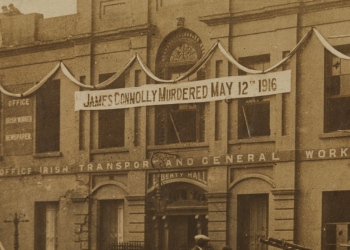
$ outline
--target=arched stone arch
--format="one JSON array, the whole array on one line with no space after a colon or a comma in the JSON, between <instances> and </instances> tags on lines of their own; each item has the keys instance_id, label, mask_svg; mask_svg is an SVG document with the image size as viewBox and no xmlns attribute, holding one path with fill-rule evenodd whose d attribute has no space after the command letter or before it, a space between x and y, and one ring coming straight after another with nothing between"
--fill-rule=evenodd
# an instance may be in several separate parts
<instances>
[{"instance_id":1,"label":"arched stone arch","mask_svg":"<svg viewBox=\"0 0 350 250\"><path fill-rule=\"evenodd\" d=\"M198 35L189 29L182 28L174 31L167 35L160 45L157 55L156 60L157 74L165 78L170 78L167 74L169 67L175 67L187 65L193 65L201 58L204 53L203 45L201 40Z\"/></svg>"},{"instance_id":2,"label":"arched stone arch","mask_svg":"<svg viewBox=\"0 0 350 250\"><path fill-rule=\"evenodd\" d=\"M90 196L93 196L97 191L106 186L113 185L111 186L116 186L120 188L127 194L128 194L127 187L127 186L122 183L115 181L107 181L109 182L105 182L98 185L93 188L90 194Z\"/></svg>"},{"instance_id":3,"label":"arched stone arch","mask_svg":"<svg viewBox=\"0 0 350 250\"><path fill-rule=\"evenodd\" d=\"M196 186L197 186L202 189L206 191L207 191L207 186L204 184L198 183L198 181L193 180L189 179L187 180L182 180L181 182L190 184ZM174 183L178 183L178 180L168 180L166 184L162 185L166 188L166 187L170 187L170 185ZM154 187L149 188L147 191L148 194L154 191L156 187L157 186L152 186Z\"/></svg>"},{"instance_id":4,"label":"arched stone arch","mask_svg":"<svg viewBox=\"0 0 350 250\"><path fill-rule=\"evenodd\" d=\"M252 178L259 179L260 179L266 182L274 188L276 187L276 185L274 181L269 177L265 175L259 174L247 174L238 178L233 182L230 184L229 189L230 190L236 185L239 183L248 179L254 179Z\"/></svg>"},{"instance_id":5,"label":"arched stone arch","mask_svg":"<svg viewBox=\"0 0 350 250\"><path fill-rule=\"evenodd\" d=\"M189 181L182 180L181 182L177 181L170 182L162 186L164 194L168 201L167 209L181 209L188 210L189 208L206 209L207 207L207 196L206 198L207 191L207 187L203 185ZM154 188L149 190L148 197L153 197L156 191ZM150 204L149 209L152 209L152 206ZM190 210L186 212L191 213Z\"/></svg>"},{"instance_id":6,"label":"arched stone arch","mask_svg":"<svg viewBox=\"0 0 350 250\"><path fill-rule=\"evenodd\" d=\"M160 46L157 55L157 63L162 63L169 62L170 57L172 54L175 48L182 44L187 44L193 48L196 53L197 59L196 57L197 60L201 58L202 54L204 53L203 46L202 42L198 35L192 31L188 29L178 29L172 32L165 37Z\"/></svg>"}]
</instances>

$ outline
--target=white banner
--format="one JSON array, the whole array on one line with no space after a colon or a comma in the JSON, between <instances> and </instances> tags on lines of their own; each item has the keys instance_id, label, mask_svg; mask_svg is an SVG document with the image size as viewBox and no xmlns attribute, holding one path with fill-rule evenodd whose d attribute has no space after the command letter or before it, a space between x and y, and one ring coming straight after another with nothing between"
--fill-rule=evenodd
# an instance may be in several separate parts
<instances>
[{"instance_id":1,"label":"white banner","mask_svg":"<svg viewBox=\"0 0 350 250\"><path fill-rule=\"evenodd\" d=\"M230 99L272 95L282 93L286 93L291 91L291 70L284 71L265 74L238 76L234 76L203 80L199 81L171 84L151 84L138 87L90 91L81 91L75 92L75 110L92 110L119 109L145 106L205 102Z\"/></svg>"}]
</instances>

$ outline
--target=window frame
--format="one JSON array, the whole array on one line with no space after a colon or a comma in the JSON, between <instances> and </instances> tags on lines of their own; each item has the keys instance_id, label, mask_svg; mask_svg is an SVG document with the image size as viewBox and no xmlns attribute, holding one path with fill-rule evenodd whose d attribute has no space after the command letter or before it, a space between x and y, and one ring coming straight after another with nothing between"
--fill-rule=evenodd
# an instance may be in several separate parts
<instances>
[{"instance_id":1,"label":"window frame","mask_svg":"<svg viewBox=\"0 0 350 250\"><path fill-rule=\"evenodd\" d=\"M61 119L60 115L61 103L61 93L60 86L61 88L61 83L60 79L53 79L55 80L50 80L40 87L36 94L35 116L35 153L40 153L60 152L60 143L61 131L60 133L61 125L60 126ZM49 122L49 125L46 123ZM46 142L50 141L50 143Z\"/></svg>"},{"instance_id":2,"label":"window frame","mask_svg":"<svg viewBox=\"0 0 350 250\"><path fill-rule=\"evenodd\" d=\"M238 100L237 105L237 139L251 139L265 137L271 137L273 128L272 125L273 110L272 109L274 101L272 96L265 96L263 97L259 97L243 98ZM244 107L260 106L264 105L269 105L266 112L268 115L268 120L264 126L263 131L257 133L249 129L251 126L250 122L258 119L255 117L247 117L247 113ZM270 67L271 58L270 54L262 54L260 55L244 57L239 58L239 63L247 67L258 70L263 70ZM238 75L247 75L247 73L239 69Z\"/></svg>"},{"instance_id":3,"label":"window frame","mask_svg":"<svg viewBox=\"0 0 350 250\"><path fill-rule=\"evenodd\" d=\"M157 63L156 67L158 77L165 79L171 79L188 71L202 56L202 48L201 41L197 35L191 31L186 29L178 30L171 34L166 38L166 42L161 45L157 55ZM170 110L181 110L185 105L178 104L159 106L154 108L155 115L154 119L155 125L155 132L154 136L155 141L155 145L166 145L186 143L200 143L205 142L205 117L206 103L190 103L186 105L194 105L195 109L190 109L186 111L196 110L196 122L190 130L195 130L195 138L188 141L181 141L181 135L176 135L176 129L170 127L175 126L168 114ZM205 79L205 71L202 69L196 73L181 82ZM174 132L177 138L177 142L174 138ZM184 52L182 54L176 52ZM174 111L178 113L182 111ZM187 50L188 54L185 53Z\"/></svg>"},{"instance_id":4,"label":"window frame","mask_svg":"<svg viewBox=\"0 0 350 250\"><path fill-rule=\"evenodd\" d=\"M332 54L332 53L325 49L324 52L324 63L325 67L324 72L324 120L323 133L332 133L339 132L350 129L350 92L348 88L348 94L342 94L342 83L341 79L348 75L350 78L350 73L348 74L341 74L341 60L343 59L338 58L339 62L339 65L334 64L333 60L337 57ZM340 52L345 54L350 55L350 45L342 45L335 48ZM333 74L333 67L338 68L339 66L339 74Z\"/></svg>"},{"instance_id":5,"label":"window frame","mask_svg":"<svg viewBox=\"0 0 350 250\"><path fill-rule=\"evenodd\" d=\"M97 121L97 148L103 150L103 149L120 148L125 147L126 139L125 141L126 132L126 128L125 124L126 120L126 114L125 109L112 109L110 110L99 110L96 117ZM125 72L117 79L109 85L106 89L112 89L125 88L126 82ZM108 79L116 73L104 73L99 75L99 81L100 83ZM122 122L120 124L116 118L120 118ZM115 128L115 130L106 130L106 128L111 128ZM115 119L110 119L111 117L115 117Z\"/></svg>"}]
</instances>

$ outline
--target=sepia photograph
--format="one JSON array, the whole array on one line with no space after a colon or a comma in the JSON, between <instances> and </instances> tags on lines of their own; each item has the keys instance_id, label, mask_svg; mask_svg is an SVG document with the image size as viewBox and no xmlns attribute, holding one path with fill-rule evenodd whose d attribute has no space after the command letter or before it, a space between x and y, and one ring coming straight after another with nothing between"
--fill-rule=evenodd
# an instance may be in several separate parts
<instances>
[{"instance_id":1,"label":"sepia photograph","mask_svg":"<svg viewBox=\"0 0 350 250\"><path fill-rule=\"evenodd\" d=\"M0 0L0 250L350 250L350 0Z\"/></svg>"}]
</instances>

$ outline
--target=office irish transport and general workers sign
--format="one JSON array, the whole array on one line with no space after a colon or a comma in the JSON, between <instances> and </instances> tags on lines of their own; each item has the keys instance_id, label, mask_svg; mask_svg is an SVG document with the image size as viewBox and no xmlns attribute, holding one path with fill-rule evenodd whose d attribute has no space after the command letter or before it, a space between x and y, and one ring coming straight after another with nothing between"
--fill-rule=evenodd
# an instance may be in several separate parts
<instances>
[{"instance_id":1,"label":"office irish transport and general workers sign","mask_svg":"<svg viewBox=\"0 0 350 250\"><path fill-rule=\"evenodd\" d=\"M144 106L173 104L206 102L229 99L271 95L282 93L290 92L291 88L291 70L264 74L237 76L233 76L182 83L164 84L151 84L138 87L90 91L81 91L75 92L75 110L91 110L118 109Z\"/></svg>"},{"instance_id":2,"label":"office irish transport and general workers sign","mask_svg":"<svg viewBox=\"0 0 350 250\"><path fill-rule=\"evenodd\" d=\"M340 159L350 159L350 147L343 147L342 148L312 149L293 151L265 152L246 153L242 153L212 156L202 156L182 158L170 159L166 160L164 168L161 177L163 182L169 182L174 178L185 178L206 185L207 179L207 175L205 169L198 170L198 168L213 166L232 166L232 167L250 164L275 164L280 162L301 161L339 160ZM112 162L94 162L81 164L67 165L37 166L13 166L4 168L0 168L0 178L5 177L29 175L53 175L77 173L103 173L121 171L145 171L149 170L154 172L149 159L139 161L127 160ZM158 172L151 176L155 178ZM184 168L184 171L177 171ZM196 169L194 171L190 169Z\"/></svg>"}]
</instances>

